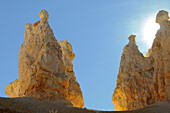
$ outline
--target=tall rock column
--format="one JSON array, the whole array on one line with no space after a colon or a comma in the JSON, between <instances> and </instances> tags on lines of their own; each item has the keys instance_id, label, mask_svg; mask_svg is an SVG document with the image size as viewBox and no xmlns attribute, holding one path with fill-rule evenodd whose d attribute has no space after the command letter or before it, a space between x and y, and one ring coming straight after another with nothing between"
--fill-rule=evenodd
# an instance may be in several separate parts
<instances>
[{"instance_id":1,"label":"tall rock column","mask_svg":"<svg viewBox=\"0 0 170 113\"><path fill-rule=\"evenodd\" d=\"M154 71L153 75L154 93L155 97L160 97L155 99L157 100L154 101L159 101L165 98L168 98L170 101L170 21L167 19L170 19L167 11L162 10L157 14L156 19L156 24L157 22L160 26L160 29L157 31L156 38L155 38L152 46L148 53L149 58L150 57L153 57L154 61Z\"/></svg>"},{"instance_id":2,"label":"tall rock column","mask_svg":"<svg viewBox=\"0 0 170 113\"><path fill-rule=\"evenodd\" d=\"M128 39L129 39L129 43L124 47L123 52L121 57L121 61L119 69L119 73L117 79L117 83L112 99L116 111L129 110L138 108L146 106L148 103L152 103L148 97L153 97L150 95L152 95L150 91L151 90L150 86L152 82L152 75L153 71L152 64L152 58L147 58L145 59L142 53L138 50L138 46L136 45L135 38L136 37L135 35L131 35Z\"/></svg>"},{"instance_id":3,"label":"tall rock column","mask_svg":"<svg viewBox=\"0 0 170 113\"><path fill-rule=\"evenodd\" d=\"M52 30L49 25L48 21L49 15L47 11L42 9L40 13L39 13L41 20L37 22L33 25L29 23L30 24L26 24L24 37L25 37L24 43L21 45L19 53L19 79L17 79L12 83L8 84L5 91L8 96L9 94L9 97L32 97L41 100L56 100L61 103L74 106L75 101L67 97L71 96L69 95L70 79L73 75L67 73L67 64L66 62L68 58L73 60L73 56L66 54L68 50L64 49L63 49L65 43L61 47L59 43L55 38ZM82 97L80 101L81 101L79 106L77 102L76 108L77 107L83 107L84 103L82 102L83 98L82 93L80 93L76 94L81 97ZM76 82L75 88L78 87L80 91L81 92L81 90L79 86L77 86L77 82L75 78L74 79ZM66 55L67 59L65 59Z\"/></svg>"},{"instance_id":4,"label":"tall rock column","mask_svg":"<svg viewBox=\"0 0 170 113\"><path fill-rule=\"evenodd\" d=\"M115 110L132 110L142 108L148 105L164 100L170 100L170 23L168 19L169 19L168 12L167 12L163 10L157 14L156 18L156 22L160 24L160 29L158 30L152 46L149 50L145 57L141 54L136 45L134 39L135 35L134 37L133 35L129 37L129 43L124 47L121 59L121 61L119 69L119 73L117 79L117 83L112 99L113 103L115 107Z\"/></svg>"}]
</instances>

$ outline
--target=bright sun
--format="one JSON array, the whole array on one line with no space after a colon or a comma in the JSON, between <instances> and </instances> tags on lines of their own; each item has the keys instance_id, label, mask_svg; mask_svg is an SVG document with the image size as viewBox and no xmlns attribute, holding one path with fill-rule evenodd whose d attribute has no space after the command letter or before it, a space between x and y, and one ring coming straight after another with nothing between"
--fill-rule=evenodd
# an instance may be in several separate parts
<instances>
[{"instance_id":1,"label":"bright sun","mask_svg":"<svg viewBox=\"0 0 170 113\"><path fill-rule=\"evenodd\" d=\"M155 37L155 35L157 31L160 27L159 24L158 25L155 21L155 17L150 17L152 18L148 18L144 25L143 32L143 39L150 48L152 44Z\"/></svg>"}]
</instances>

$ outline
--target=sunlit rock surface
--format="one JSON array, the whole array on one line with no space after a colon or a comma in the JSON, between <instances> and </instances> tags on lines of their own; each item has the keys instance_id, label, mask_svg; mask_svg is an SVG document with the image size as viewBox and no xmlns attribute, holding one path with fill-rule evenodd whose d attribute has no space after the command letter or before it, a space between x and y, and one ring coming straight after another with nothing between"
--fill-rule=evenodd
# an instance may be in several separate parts
<instances>
[{"instance_id":1,"label":"sunlit rock surface","mask_svg":"<svg viewBox=\"0 0 170 113\"><path fill-rule=\"evenodd\" d=\"M65 69L65 74L69 76L70 77L69 81L68 92L67 99L70 100L71 100L71 101L73 105L73 106L78 107L84 107L84 103L83 96L81 91L80 86L76 80L75 74L73 70L73 66L72 62L75 56L75 54L73 52L71 44L68 42L66 41L68 40L63 40L65 41L59 41L59 43L61 46L61 48L63 52L62 56L64 63L65 67L66 71Z\"/></svg>"},{"instance_id":2,"label":"sunlit rock surface","mask_svg":"<svg viewBox=\"0 0 170 113\"><path fill-rule=\"evenodd\" d=\"M129 43L124 47L122 55L119 69L119 73L117 79L117 84L113 94L112 101L115 107L115 110L119 111L122 110L132 110L142 108L145 106L164 100L170 100L170 21L168 21L169 17L167 12L162 10L157 14L156 21L160 25L160 29L157 32L152 47L144 57L140 51L139 51L135 41L135 36L133 35L132 34L129 38Z\"/></svg>"},{"instance_id":3,"label":"sunlit rock surface","mask_svg":"<svg viewBox=\"0 0 170 113\"><path fill-rule=\"evenodd\" d=\"M5 91L9 97L31 97L35 98L39 100L55 100L59 102L63 103L67 105L72 105L76 107L83 107L84 105L83 96L79 85L77 81L73 70L73 66L72 62L75 56L71 48L71 44L65 41L58 42L55 38L52 30L49 25L48 21L49 15L46 10L41 10L41 12L39 13L41 20L35 23L34 25L30 24L26 24L24 37L25 37L24 43L21 45L19 53L19 78L12 83L8 84Z\"/></svg>"}]
</instances>

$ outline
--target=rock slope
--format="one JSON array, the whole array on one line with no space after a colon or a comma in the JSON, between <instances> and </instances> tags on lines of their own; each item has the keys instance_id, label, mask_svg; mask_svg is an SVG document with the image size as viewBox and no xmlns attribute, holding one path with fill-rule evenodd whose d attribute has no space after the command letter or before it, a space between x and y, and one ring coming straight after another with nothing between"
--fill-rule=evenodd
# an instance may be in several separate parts
<instances>
[{"instance_id":1,"label":"rock slope","mask_svg":"<svg viewBox=\"0 0 170 113\"><path fill-rule=\"evenodd\" d=\"M132 110L142 108L148 105L164 100L170 100L170 21L168 21L169 17L167 12L163 10L157 14L156 21L156 23L159 23L160 27L160 28L157 32L155 39L151 48L148 52L145 57L142 54L138 49L138 47L136 44L135 39L136 35L132 35L127 39L129 39L129 43L124 47L122 55L119 69L119 73L117 79L117 84L113 94L112 101L115 107L115 110L119 111L122 110Z\"/></svg>"},{"instance_id":2,"label":"rock slope","mask_svg":"<svg viewBox=\"0 0 170 113\"><path fill-rule=\"evenodd\" d=\"M130 111L105 111L93 110L85 108L81 108L65 106L65 105L52 101L41 101L31 98L22 97L14 98L1 98L0 96L0 113L170 113L170 103L168 103L165 101L157 103L154 104L146 107L142 109Z\"/></svg>"},{"instance_id":3,"label":"rock slope","mask_svg":"<svg viewBox=\"0 0 170 113\"><path fill-rule=\"evenodd\" d=\"M39 100L49 100L53 101L56 100L61 103L68 105L72 105L76 107L83 107L84 105L83 96L79 85L77 81L73 70L73 66L72 62L75 56L72 50L71 44L66 41L57 41L54 36L53 32L49 25L48 21L49 15L46 10L41 10L41 12L39 13L41 20L37 22L33 25L29 23L25 25L25 33L24 35L25 39L23 44L21 45L19 53L19 79L17 79L12 83L8 84L5 91L9 97L31 97L35 98Z\"/></svg>"}]
</instances>

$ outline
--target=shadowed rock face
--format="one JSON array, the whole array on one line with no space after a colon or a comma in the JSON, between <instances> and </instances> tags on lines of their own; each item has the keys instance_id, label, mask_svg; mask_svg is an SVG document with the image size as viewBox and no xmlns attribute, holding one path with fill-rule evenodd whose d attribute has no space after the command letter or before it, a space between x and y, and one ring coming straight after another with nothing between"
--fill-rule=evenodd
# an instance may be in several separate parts
<instances>
[{"instance_id":1,"label":"shadowed rock face","mask_svg":"<svg viewBox=\"0 0 170 113\"><path fill-rule=\"evenodd\" d=\"M170 22L167 20L169 19L168 12L162 10L157 14L156 21L160 25L160 29L157 32L155 39L151 48L145 56L145 58L142 54L138 49L138 47L136 44L134 35L129 36L129 43L124 47L122 55L119 69L119 73L117 79L117 84L112 99L112 101L115 107L115 110L132 110L142 108L153 103L155 103L164 99L166 99L170 100Z\"/></svg>"},{"instance_id":2,"label":"shadowed rock face","mask_svg":"<svg viewBox=\"0 0 170 113\"><path fill-rule=\"evenodd\" d=\"M15 98L1 98L0 96L0 113L169 113L170 109L170 103L169 103L166 101L161 102L150 105L142 109L130 111L104 111L94 110L86 108L81 108L66 106L55 101L39 101L35 99L23 97Z\"/></svg>"},{"instance_id":3,"label":"shadowed rock face","mask_svg":"<svg viewBox=\"0 0 170 113\"><path fill-rule=\"evenodd\" d=\"M35 23L34 25L30 24L26 24L24 37L25 37L24 43L21 45L19 53L19 79L17 79L12 83L8 84L6 88L6 94L10 97L21 97L28 96L33 97L40 100L57 100L64 103L78 107L83 107L84 105L83 96L79 85L74 75L73 66L72 62L75 56L71 48L71 44L66 41L62 41L60 42L55 39L53 32L48 23L49 13L45 10L41 10L41 12L39 13L41 20ZM70 91L72 87L76 90ZM77 96L79 100L73 99Z\"/></svg>"}]
</instances>

